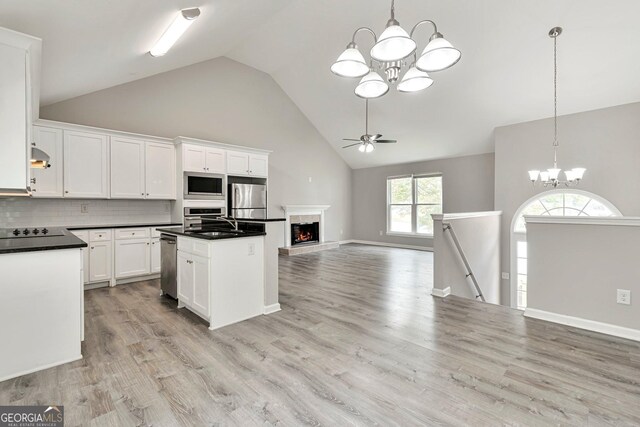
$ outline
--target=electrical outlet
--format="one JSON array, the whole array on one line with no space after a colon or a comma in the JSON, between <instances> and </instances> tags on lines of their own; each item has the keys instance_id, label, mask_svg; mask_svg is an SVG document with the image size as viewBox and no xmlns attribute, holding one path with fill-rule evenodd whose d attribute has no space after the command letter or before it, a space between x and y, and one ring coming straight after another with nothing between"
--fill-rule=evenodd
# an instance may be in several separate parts
<instances>
[{"instance_id":1,"label":"electrical outlet","mask_svg":"<svg viewBox=\"0 0 640 427\"><path fill-rule=\"evenodd\" d=\"M507 272L502 272L501 277L501 278L505 280L509 280L510 278L510 274Z\"/></svg>"},{"instance_id":2,"label":"electrical outlet","mask_svg":"<svg viewBox=\"0 0 640 427\"><path fill-rule=\"evenodd\" d=\"M248 246L248 255L255 255L255 245L254 243L250 243Z\"/></svg>"},{"instance_id":3,"label":"electrical outlet","mask_svg":"<svg viewBox=\"0 0 640 427\"><path fill-rule=\"evenodd\" d=\"M85 213L83 214L89 213L89 205L87 204L82 204L80 205L81 209L81 213Z\"/></svg>"},{"instance_id":4,"label":"electrical outlet","mask_svg":"<svg viewBox=\"0 0 640 427\"><path fill-rule=\"evenodd\" d=\"M630 305L631 303L631 290L617 289L617 303L620 304Z\"/></svg>"}]
</instances>

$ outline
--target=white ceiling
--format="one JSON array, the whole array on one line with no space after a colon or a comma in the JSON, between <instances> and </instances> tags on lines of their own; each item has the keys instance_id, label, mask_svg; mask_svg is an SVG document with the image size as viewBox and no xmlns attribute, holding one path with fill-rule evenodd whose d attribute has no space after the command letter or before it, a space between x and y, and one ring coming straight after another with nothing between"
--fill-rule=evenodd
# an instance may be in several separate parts
<instances>
[{"instance_id":1,"label":"white ceiling","mask_svg":"<svg viewBox=\"0 0 640 427\"><path fill-rule=\"evenodd\" d=\"M552 116L552 43L546 32L558 24L566 30L559 40L559 113L563 114L640 101L640 27L636 22L640 12L640 2L633 0L606 2L599 0L539 0L526 2L509 0L397 0L396 17L407 31L420 19L434 19L441 32L464 53L461 61L452 69L434 74L434 86L418 94L401 94L394 91L370 103L370 131L400 141L396 145L382 145L368 156L353 148L342 150L342 137L358 137L364 129L364 102L352 94L356 82L331 75L329 66L344 48L355 28L368 25L379 34L388 18L389 0L200 0L200 5L188 0L149 0L65 1L54 7L52 0L4 0L0 5L0 25L44 38L42 102L47 104L222 55L269 73L338 152L354 168L488 152L493 151L492 130L497 126ZM194 6L202 7L202 15L166 57L154 59L144 54L167 26L178 9ZM364 54L373 42L363 33L357 40ZM415 34L422 50L428 35L426 27Z\"/></svg>"}]
</instances>

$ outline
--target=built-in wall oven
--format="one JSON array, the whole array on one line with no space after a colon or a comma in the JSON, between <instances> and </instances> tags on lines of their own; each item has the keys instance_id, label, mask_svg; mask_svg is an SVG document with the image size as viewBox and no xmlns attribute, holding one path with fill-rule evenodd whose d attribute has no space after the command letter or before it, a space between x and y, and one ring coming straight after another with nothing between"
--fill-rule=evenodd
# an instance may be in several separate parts
<instances>
[{"instance_id":1,"label":"built-in wall oven","mask_svg":"<svg viewBox=\"0 0 640 427\"><path fill-rule=\"evenodd\" d=\"M219 174L188 172L184 172L184 199L217 200L225 200L225 195L226 179L224 175Z\"/></svg>"}]
</instances>

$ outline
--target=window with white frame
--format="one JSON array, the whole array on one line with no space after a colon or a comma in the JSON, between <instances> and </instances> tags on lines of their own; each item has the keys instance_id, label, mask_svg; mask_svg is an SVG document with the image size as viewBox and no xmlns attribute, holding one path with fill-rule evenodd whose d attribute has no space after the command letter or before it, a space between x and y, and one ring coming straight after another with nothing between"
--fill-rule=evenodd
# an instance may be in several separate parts
<instances>
[{"instance_id":1,"label":"window with white frame","mask_svg":"<svg viewBox=\"0 0 640 427\"><path fill-rule=\"evenodd\" d=\"M387 234L394 234L425 236L433 236L433 222L431 214L442 214L442 175L408 175L387 178Z\"/></svg>"}]
</instances>

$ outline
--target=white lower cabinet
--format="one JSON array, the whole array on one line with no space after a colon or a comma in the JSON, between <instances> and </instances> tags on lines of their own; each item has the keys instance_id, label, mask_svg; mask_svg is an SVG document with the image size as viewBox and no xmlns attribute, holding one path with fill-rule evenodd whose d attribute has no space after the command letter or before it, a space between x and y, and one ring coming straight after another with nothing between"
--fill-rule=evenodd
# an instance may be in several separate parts
<instances>
[{"instance_id":1,"label":"white lower cabinet","mask_svg":"<svg viewBox=\"0 0 640 427\"><path fill-rule=\"evenodd\" d=\"M89 282L97 282L110 280L112 275L112 241L99 241L89 243Z\"/></svg>"},{"instance_id":2,"label":"white lower cabinet","mask_svg":"<svg viewBox=\"0 0 640 427\"><path fill-rule=\"evenodd\" d=\"M152 274L161 272L161 246L159 238L153 238L151 241L151 272Z\"/></svg>"},{"instance_id":3,"label":"white lower cabinet","mask_svg":"<svg viewBox=\"0 0 640 427\"><path fill-rule=\"evenodd\" d=\"M178 278L178 298L182 304L188 307L202 316L208 319L210 316L210 263L208 258L188 253L182 251L178 251L178 266L177 270Z\"/></svg>"},{"instance_id":4,"label":"white lower cabinet","mask_svg":"<svg viewBox=\"0 0 640 427\"><path fill-rule=\"evenodd\" d=\"M142 239L116 240L115 245L115 278L122 278L146 275L150 273L150 265L151 255L150 241L147 237Z\"/></svg>"}]
</instances>

